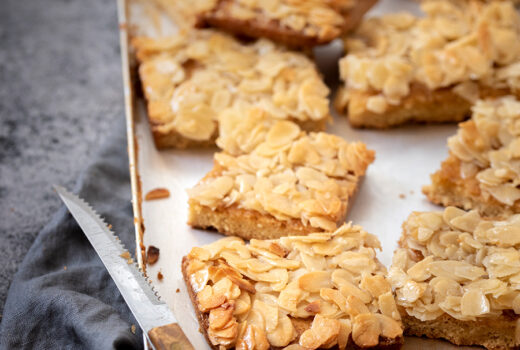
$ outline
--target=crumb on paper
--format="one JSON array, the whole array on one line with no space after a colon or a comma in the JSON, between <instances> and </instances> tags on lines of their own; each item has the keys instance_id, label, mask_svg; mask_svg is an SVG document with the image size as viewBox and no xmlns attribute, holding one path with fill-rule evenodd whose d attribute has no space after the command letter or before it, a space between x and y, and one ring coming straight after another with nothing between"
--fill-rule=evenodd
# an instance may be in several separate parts
<instances>
[{"instance_id":1,"label":"crumb on paper","mask_svg":"<svg viewBox=\"0 0 520 350\"><path fill-rule=\"evenodd\" d=\"M157 188L148 192L145 196L145 200L150 201L148 200L153 200L167 198L170 196L170 193L168 189L164 188Z\"/></svg>"},{"instance_id":2,"label":"crumb on paper","mask_svg":"<svg viewBox=\"0 0 520 350\"><path fill-rule=\"evenodd\" d=\"M406 195L402 193L400 194L399 195L400 200L401 199L405 199L406 197Z\"/></svg>"},{"instance_id":3,"label":"crumb on paper","mask_svg":"<svg viewBox=\"0 0 520 350\"><path fill-rule=\"evenodd\" d=\"M164 277L162 273L161 272L160 270L157 274L157 279L160 281L162 281Z\"/></svg>"},{"instance_id":4,"label":"crumb on paper","mask_svg":"<svg viewBox=\"0 0 520 350\"><path fill-rule=\"evenodd\" d=\"M127 264L129 264L129 265L134 263L134 262L133 258L131 258L127 260Z\"/></svg>"},{"instance_id":5,"label":"crumb on paper","mask_svg":"<svg viewBox=\"0 0 520 350\"><path fill-rule=\"evenodd\" d=\"M147 252L147 256L146 258L147 264L152 265L156 263L158 261L159 257L160 249L152 245L151 244L148 248Z\"/></svg>"},{"instance_id":6,"label":"crumb on paper","mask_svg":"<svg viewBox=\"0 0 520 350\"><path fill-rule=\"evenodd\" d=\"M414 194L414 191L412 190L410 190L410 194Z\"/></svg>"},{"instance_id":7,"label":"crumb on paper","mask_svg":"<svg viewBox=\"0 0 520 350\"><path fill-rule=\"evenodd\" d=\"M180 293L180 289L178 287L176 290L176 293Z\"/></svg>"},{"instance_id":8,"label":"crumb on paper","mask_svg":"<svg viewBox=\"0 0 520 350\"><path fill-rule=\"evenodd\" d=\"M110 230L111 230L113 226L111 225L113 224L109 224L107 225Z\"/></svg>"},{"instance_id":9,"label":"crumb on paper","mask_svg":"<svg viewBox=\"0 0 520 350\"><path fill-rule=\"evenodd\" d=\"M134 334L136 334L136 327L133 323L131 326L131 332Z\"/></svg>"},{"instance_id":10,"label":"crumb on paper","mask_svg":"<svg viewBox=\"0 0 520 350\"><path fill-rule=\"evenodd\" d=\"M63 268L63 270L67 271L65 270L67 270L67 266L65 265Z\"/></svg>"}]
</instances>

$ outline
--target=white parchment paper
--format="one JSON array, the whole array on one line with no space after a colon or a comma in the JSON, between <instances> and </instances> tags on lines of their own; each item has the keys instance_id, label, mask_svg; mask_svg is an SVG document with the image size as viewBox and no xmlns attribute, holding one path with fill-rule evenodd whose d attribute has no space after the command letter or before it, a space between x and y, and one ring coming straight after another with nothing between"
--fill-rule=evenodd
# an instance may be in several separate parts
<instances>
[{"instance_id":1,"label":"white parchment paper","mask_svg":"<svg viewBox=\"0 0 520 350\"><path fill-rule=\"evenodd\" d=\"M218 149L190 150L172 150L158 151L154 146L145 115L144 101L138 99L136 109L136 137L138 145L138 168L142 183L142 195L155 188L162 187L168 188L171 194L170 198L156 201L143 201L142 207L145 229L143 241L145 246L153 245L160 248L160 258L156 264L147 267L147 272L160 294L174 311L182 327L196 349L209 349L202 335L182 279L181 260L193 247L209 243L223 237L217 233L192 229L186 224L188 198L185 190L195 185L212 167L212 155ZM328 127L328 131L352 141L361 140L376 152L376 160L369 168L350 210L347 220L363 226L367 231L377 235L382 243L383 251L377 256L387 267L401 232L401 224L412 211L437 210L441 209L429 203L421 191L422 186L429 183L429 175L436 170L447 155L446 139L456 131L456 125L417 125L382 131L351 129L345 117L334 115L334 123ZM174 31L174 27L161 19L161 27L157 27L146 17L146 13L139 4L131 8L131 19L141 33L152 35ZM317 60L324 75L337 75L337 58L341 53L337 42L316 51ZM404 10L418 13L418 4L412 0L380 0L379 4L371 10L368 16ZM412 338L406 338L404 349L446 349L457 348L446 342ZM164 277L160 282L157 277L159 270Z\"/></svg>"}]
</instances>

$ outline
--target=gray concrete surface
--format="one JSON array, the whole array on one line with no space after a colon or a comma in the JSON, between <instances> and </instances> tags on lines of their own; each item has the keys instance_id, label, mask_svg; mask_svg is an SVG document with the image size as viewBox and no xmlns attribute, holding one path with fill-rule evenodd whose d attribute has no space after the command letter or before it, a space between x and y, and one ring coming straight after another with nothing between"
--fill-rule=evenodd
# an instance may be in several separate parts
<instances>
[{"instance_id":1,"label":"gray concrete surface","mask_svg":"<svg viewBox=\"0 0 520 350\"><path fill-rule=\"evenodd\" d=\"M2 311L10 281L37 233L61 204L50 186L55 183L72 187L79 173L102 142L110 133L109 127L114 119L124 117L117 23L116 0L0 0L0 287L0 316Z\"/></svg>"}]
</instances>

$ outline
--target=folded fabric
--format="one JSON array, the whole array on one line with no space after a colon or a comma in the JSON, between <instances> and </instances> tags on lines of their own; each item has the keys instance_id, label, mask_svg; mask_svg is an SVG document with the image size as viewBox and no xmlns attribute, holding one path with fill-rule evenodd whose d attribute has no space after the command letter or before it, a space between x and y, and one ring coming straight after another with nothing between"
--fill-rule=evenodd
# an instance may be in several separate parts
<instances>
[{"instance_id":1,"label":"folded fabric","mask_svg":"<svg viewBox=\"0 0 520 350\"><path fill-rule=\"evenodd\" d=\"M38 235L13 280L7 298L0 328L0 349L30 348L35 349L139 349L143 347L141 330L104 266L79 227L63 206ZM114 133L79 178L74 191L87 201L112 225L114 230L131 253L135 252L131 195L128 172L124 118L119 118L113 127Z\"/></svg>"}]
</instances>

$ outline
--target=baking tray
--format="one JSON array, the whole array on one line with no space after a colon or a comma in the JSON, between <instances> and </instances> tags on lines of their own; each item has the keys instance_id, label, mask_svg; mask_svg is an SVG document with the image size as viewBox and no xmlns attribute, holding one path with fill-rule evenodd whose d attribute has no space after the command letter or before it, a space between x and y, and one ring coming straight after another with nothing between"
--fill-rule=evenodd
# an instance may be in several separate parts
<instances>
[{"instance_id":1,"label":"baking tray","mask_svg":"<svg viewBox=\"0 0 520 350\"><path fill-rule=\"evenodd\" d=\"M181 273L181 260L193 247L209 243L223 237L219 233L193 229L186 224L188 207L186 189L192 187L213 167L213 155L217 148L157 151L147 122L145 103L135 86L135 62L129 42L133 36L141 35L156 36L172 34L177 31L176 26L150 0L118 0L118 6L129 159L136 242L136 258L151 280L161 296L174 311L181 326L196 349L210 349L201 333ZM345 118L336 114L331 107L334 119L333 125L329 125L328 132L339 135L350 141L360 140L376 151L376 161L370 166L346 219L362 226L369 232L376 234L381 242L383 249L377 256L387 267L391 262L391 258L401 232L401 224L412 211L441 210L429 202L421 192L422 186L429 183L429 175L435 171L448 153L445 140L456 132L456 125L416 125L387 130L366 130L352 129ZM341 47L337 41L315 50L316 61L327 81L337 80L337 60L341 55ZM418 4L412 0L382 0L369 12L368 16L404 10L418 13ZM442 341L407 337L403 349L464 349ZM170 198L154 201L143 201L143 195L159 186L170 190ZM144 266L145 248L151 245L160 248L159 260L155 265Z\"/></svg>"}]
</instances>

